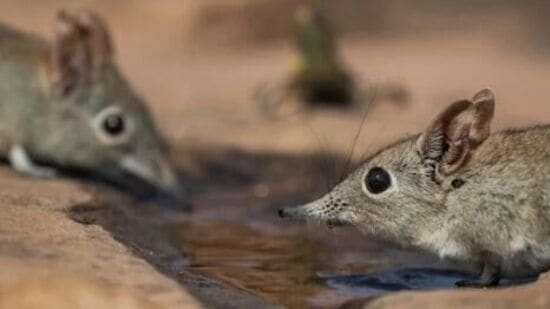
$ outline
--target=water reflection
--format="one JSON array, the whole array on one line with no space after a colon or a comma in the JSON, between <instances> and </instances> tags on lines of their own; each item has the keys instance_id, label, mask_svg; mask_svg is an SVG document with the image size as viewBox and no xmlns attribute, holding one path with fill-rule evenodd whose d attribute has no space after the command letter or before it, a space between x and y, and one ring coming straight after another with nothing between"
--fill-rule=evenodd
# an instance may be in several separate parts
<instances>
[{"instance_id":1,"label":"water reflection","mask_svg":"<svg viewBox=\"0 0 550 309\"><path fill-rule=\"evenodd\" d=\"M189 269L219 279L272 301L296 308L301 307L334 307L353 298L371 296L379 293L414 288L426 289L452 287L455 280L463 278L460 273L450 271L420 268L395 271L379 272L380 269L386 269L406 264L431 264L431 260L425 257L396 250L363 239L362 243L357 242L360 237L350 229L333 233L291 228L283 230L263 229L236 222L226 221L191 220L178 228L178 240L190 261ZM368 273L372 275L355 275Z\"/></svg>"},{"instance_id":2,"label":"water reflection","mask_svg":"<svg viewBox=\"0 0 550 309\"><path fill-rule=\"evenodd\" d=\"M444 282L436 273L428 273L422 278L404 280L404 274L386 276L384 272L407 267L440 267L433 258L412 252L398 250L390 246L370 240L360 235L355 229L347 227L331 229L319 224L302 224L280 220L276 214L278 208L282 205L292 205L312 199L326 190L324 182L318 179L319 159L308 157L288 157L230 152L224 152L214 158L201 155L201 159L206 161L202 168L207 176L199 193L195 195L196 212L182 224L175 226L176 241L190 261L189 269L219 279L272 301L294 308L313 307L335 307L349 300L404 288L416 288L415 282L433 280L432 287L448 287L453 277ZM369 276L360 276L356 274L376 274ZM246 171L246 177L241 176L242 171Z\"/></svg>"},{"instance_id":3,"label":"water reflection","mask_svg":"<svg viewBox=\"0 0 550 309\"><path fill-rule=\"evenodd\" d=\"M344 289L362 296L370 296L386 292L415 289L430 290L428 289L455 288L455 282L464 279L471 279L470 275L460 272L446 269L428 268L403 268L405 269L392 270L370 274L358 275L347 275L325 276L324 280L329 287L340 289Z\"/></svg>"},{"instance_id":4,"label":"water reflection","mask_svg":"<svg viewBox=\"0 0 550 309\"><path fill-rule=\"evenodd\" d=\"M304 299L318 292L322 287L315 282L315 258L319 251L315 243L310 242L300 235L289 236L261 231L240 224L212 221L214 222L190 222L183 226L180 240L191 261L190 269L219 278L234 285L274 301L296 306L305 305Z\"/></svg>"}]
</instances>

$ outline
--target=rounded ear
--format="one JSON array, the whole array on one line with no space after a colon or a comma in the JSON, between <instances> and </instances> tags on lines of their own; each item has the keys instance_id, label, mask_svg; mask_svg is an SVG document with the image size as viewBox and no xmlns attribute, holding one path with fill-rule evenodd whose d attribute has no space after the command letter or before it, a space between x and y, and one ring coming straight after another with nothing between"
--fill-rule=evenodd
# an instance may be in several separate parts
<instances>
[{"instance_id":1,"label":"rounded ear","mask_svg":"<svg viewBox=\"0 0 550 309\"><path fill-rule=\"evenodd\" d=\"M52 76L52 82L55 92L61 95L65 95L75 89L87 86L91 83L94 65L103 60L110 58L112 54L112 46L108 31L103 22L97 15L89 12L85 12L75 16L69 14L63 11L58 14L56 21L54 39L50 51L50 64Z\"/></svg>"},{"instance_id":2,"label":"rounded ear","mask_svg":"<svg viewBox=\"0 0 550 309\"><path fill-rule=\"evenodd\" d=\"M106 59L112 57L113 53L113 46L109 30L104 21L98 14L88 11L80 12L76 17L77 21L80 27L88 33L88 42L93 54L94 58L99 59Z\"/></svg>"},{"instance_id":3,"label":"rounded ear","mask_svg":"<svg viewBox=\"0 0 550 309\"><path fill-rule=\"evenodd\" d=\"M80 86L83 86L89 83L90 72L91 68L91 56L87 47L82 38L82 35L77 22L74 17L63 11L58 14L55 25L55 33L53 42L50 51L50 63L52 75L51 77L54 90L58 95L66 95L72 90Z\"/></svg>"},{"instance_id":4,"label":"rounded ear","mask_svg":"<svg viewBox=\"0 0 550 309\"><path fill-rule=\"evenodd\" d=\"M446 151L448 151L449 133L455 136L457 130L453 128L453 121L462 113L468 110L472 105L471 101L463 100L453 103L435 117L417 141L417 145L422 156L423 162L430 165L441 161Z\"/></svg>"},{"instance_id":5,"label":"rounded ear","mask_svg":"<svg viewBox=\"0 0 550 309\"><path fill-rule=\"evenodd\" d=\"M494 95L490 90L486 89L479 92L473 97L472 101L466 100L458 101L453 103L439 114L435 118L430 124L423 134L418 139L417 144L424 165L428 167L433 177L436 181L440 181L445 177L456 171L463 166L469 154L490 135L490 125L494 112Z\"/></svg>"},{"instance_id":6,"label":"rounded ear","mask_svg":"<svg viewBox=\"0 0 550 309\"><path fill-rule=\"evenodd\" d=\"M474 119L471 127L469 136L471 141L476 144L479 144L489 137L490 133L490 127L491 121L493 117L495 108L495 100L494 93L489 89L483 89L477 93L472 97L472 101L475 107Z\"/></svg>"}]
</instances>

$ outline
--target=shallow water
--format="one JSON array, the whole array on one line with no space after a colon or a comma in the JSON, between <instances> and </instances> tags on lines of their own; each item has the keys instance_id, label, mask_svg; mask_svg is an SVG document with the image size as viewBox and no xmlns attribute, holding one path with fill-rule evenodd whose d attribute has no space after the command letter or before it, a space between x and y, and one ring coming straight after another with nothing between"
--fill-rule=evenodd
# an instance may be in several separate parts
<instances>
[{"instance_id":1,"label":"shallow water","mask_svg":"<svg viewBox=\"0 0 550 309\"><path fill-rule=\"evenodd\" d=\"M334 308L351 300L404 289L454 288L454 282L462 278L461 274L447 270L432 257L413 252L400 250L388 245L368 239L351 227L338 227L330 229L325 224L294 222L278 218L277 211L280 207L296 205L312 200L326 192L337 178L326 173L327 166L333 166L335 170L342 170L346 159L325 154L291 155L252 152L230 149L210 149L196 152L195 160L196 168L199 172L183 180L196 189L192 192L195 209L192 215L173 227L177 245L188 259L188 269L226 282L273 302L294 308L315 307Z\"/></svg>"},{"instance_id":2,"label":"shallow water","mask_svg":"<svg viewBox=\"0 0 550 309\"><path fill-rule=\"evenodd\" d=\"M276 213L281 206L295 205L309 201L327 190L307 184L308 175L292 164L282 165L278 169L260 164L264 170L278 170L260 176L251 174L246 177L236 174L222 181L227 176L225 168L216 169L216 179L204 178L192 179L199 189L194 194L195 211L189 215L170 209L134 204L124 197L109 191L97 195L97 200L74 206L69 214L74 221L84 224L100 224L116 238L163 272L189 287L202 290L205 277L189 278L189 271L222 281L260 297L271 303L281 304L291 308L333 308L354 300L364 300L382 293L390 293L402 290L423 290L453 288L456 281L468 278L466 274L451 270L429 256L399 249L363 236L352 227L331 228L322 224L308 224L280 219ZM505 280L504 285L530 282L536 278L512 282ZM197 295L208 298L211 294L199 291Z\"/></svg>"},{"instance_id":3,"label":"shallow water","mask_svg":"<svg viewBox=\"0 0 550 309\"><path fill-rule=\"evenodd\" d=\"M464 274L444 269L430 257L400 250L365 238L352 228L344 227L330 229L322 224L306 225L296 222L286 222L276 216L277 206L264 201L270 197L258 198L253 191L218 187L203 193L197 201L197 212L183 224L176 227L179 245L189 259L189 269L219 279L269 300L292 308L315 307L336 307L354 298L364 298L383 293L407 289L424 289L453 288L455 281L464 278Z\"/></svg>"},{"instance_id":4,"label":"shallow water","mask_svg":"<svg viewBox=\"0 0 550 309\"><path fill-rule=\"evenodd\" d=\"M400 268L404 263L421 264L421 258L401 252L373 246L370 251L362 251L345 240L321 239L306 236L301 233L268 232L227 222L213 221L197 224L187 224L181 240L184 249L190 258L190 269L222 280L276 302L292 307L334 307L355 298L372 296L381 293L409 289L428 289L454 287L454 282L464 277L460 273L436 268Z\"/></svg>"}]
</instances>

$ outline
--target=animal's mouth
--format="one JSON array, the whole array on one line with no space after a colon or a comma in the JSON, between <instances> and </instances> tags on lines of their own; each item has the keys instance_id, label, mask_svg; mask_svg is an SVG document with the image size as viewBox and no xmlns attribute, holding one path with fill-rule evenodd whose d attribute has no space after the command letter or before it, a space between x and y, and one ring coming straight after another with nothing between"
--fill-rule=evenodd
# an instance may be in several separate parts
<instances>
[{"instance_id":1,"label":"animal's mouth","mask_svg":"<svg viewBox=\"0 0 550 309\"><path fill-rule=\"evenodd\" d=\"M334 229L332 228L339 227L349 225L349 223L339 219L329 219L325 221L329 229Z\"/></svg>"}]
</instances>

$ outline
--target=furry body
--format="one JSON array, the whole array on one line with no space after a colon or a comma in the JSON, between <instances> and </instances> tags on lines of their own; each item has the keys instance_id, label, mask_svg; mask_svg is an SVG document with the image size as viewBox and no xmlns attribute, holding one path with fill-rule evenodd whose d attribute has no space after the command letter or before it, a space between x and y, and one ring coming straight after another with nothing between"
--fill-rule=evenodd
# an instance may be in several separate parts
<instances>
[{"instance_id":1,"label":"furry body","mask_svg":"<svg viewBox=\"0 0 550 309\"><path fill-rule=\"evenodd\" d=\"M520 130L508 130L489 135L488 127L491 117L486 115L486 126L476 131L474 127L480 119L471 103L466 104L456 103L441 114L424 134L407 138L383 149L369 158L345 180L319 200L300 207L283 209L280 213L283 217L291 217L350 223L365 233L405 246L425 250L480 274L481 280L475 284L468 281L467 285L494 285L502 277L516 278L536 275L550 267L550 176L550 126L537 126ZM392 180L386 191L375 194L368 191L365 176L374 167L384 168ZM473 141L474 134L482 132L483 138ZM456 105L461 107L450 112Z\"/></svg>"},{"instance_id":2,"label":"furry body","mask_svg":"<svg viewBox=\"0 0 550 309\"><path fill-rule=\"evenodd\" d=\"M108 30L99 16L87 11L76 15L61 13L57 18L54 39L50 41L0 25L0 157L7 159L17 171L34 176L53 176L56 168L73 169L99 175L123 186L132 178L136 178L179 198L181 191L174 172L169 161L165 145L143 100L136 94L118 69ZM41 166L33 162L45 164Z\"/></svg>"}]
</instances>

